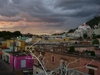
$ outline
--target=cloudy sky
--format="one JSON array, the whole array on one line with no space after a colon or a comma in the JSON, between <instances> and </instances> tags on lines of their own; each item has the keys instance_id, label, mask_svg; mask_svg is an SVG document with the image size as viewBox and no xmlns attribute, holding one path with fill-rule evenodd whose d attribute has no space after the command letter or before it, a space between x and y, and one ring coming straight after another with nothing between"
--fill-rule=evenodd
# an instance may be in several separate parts
<instances>
[{"instance_id":1,"label":"cloudy sky","mask_svg":"<svg viewBox=\"0 0 100 75\"><path fill-rule=\"evenodd\" d=\"M0 0L0 31L5 31L3 30L10 31L21 31L21 33L25 33L40 34L48 34L57 33L65 31L69 31L67 30L75 28L81 25L91 19L95 16L98 16L99 12L100 4L100 0Z\"/></svg>"}]
</instances>

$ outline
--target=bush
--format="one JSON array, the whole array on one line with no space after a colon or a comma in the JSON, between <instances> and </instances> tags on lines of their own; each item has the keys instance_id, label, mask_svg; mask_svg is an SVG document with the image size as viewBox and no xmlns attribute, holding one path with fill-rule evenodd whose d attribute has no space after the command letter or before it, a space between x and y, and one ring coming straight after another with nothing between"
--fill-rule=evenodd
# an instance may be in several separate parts
<instances>
[{"instance_id":1,"label":"bush","mask_svg":"<svg viewBox=\"0 0 100 75\"><path fill-rule=\"evenodd\" d=\"M73 46L71 46L68 52L75 52L75 47Z\"/></svg>"},{"instance_id":2,"label":"bush","mask_svg":"<svg viewBox=\"0 0 100 75\"><path fill-rule=\"evenodd\" d=\"M95 44L99 44L99 40L98 39L94 39L96 40L93 40L92 44L94 45Z\"/></svg>"},{"instance_id":3,"label":"bush","mask_svg":"<svg viewBox=\"0 0 100 75\"><path fill-rule=\"evenodd\" d=\"M95 52L93 51L89 52L91 53L91 56L95 56Z\"/></svg>"},{"instance_id":4,"label":"bush","mask_svg":"<svg viewBox=\"0 0 100 75\"><path fill-rule=\"evenodd\" d=\"M91 55L91 56L95 56L95 52L94 51L86 50L85 52Z\"/></svg>"}]
</instances>

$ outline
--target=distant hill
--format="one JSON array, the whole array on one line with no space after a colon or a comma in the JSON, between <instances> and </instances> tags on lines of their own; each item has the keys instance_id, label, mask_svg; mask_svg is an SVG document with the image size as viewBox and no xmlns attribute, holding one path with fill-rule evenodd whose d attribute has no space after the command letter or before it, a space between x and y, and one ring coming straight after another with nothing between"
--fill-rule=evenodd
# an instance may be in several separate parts
<instances>
[{"instance_id":1,"label":"distant hill","mask_svg":"<svg viewBox=\"0 0 100 75\"><path fill-rule=\"evenodd\" d=\"M96 17L94 17L94 18L86 22L86 24L90 26L91 28L95 28L94 27L96 24L97 26L100 21L100 16ZM74 29L71 29L67 32L69 33L73 32L78 28Z\"/></svg>"}]
</instances>

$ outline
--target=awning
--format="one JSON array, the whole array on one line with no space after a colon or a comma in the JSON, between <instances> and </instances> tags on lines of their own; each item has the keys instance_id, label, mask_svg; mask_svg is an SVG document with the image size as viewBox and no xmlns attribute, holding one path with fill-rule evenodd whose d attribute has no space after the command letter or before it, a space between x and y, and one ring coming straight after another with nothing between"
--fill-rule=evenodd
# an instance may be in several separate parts
<instances>
[{"instance_id":1,"label":"awning","mask_svg":"<svg viewBox=\"0 0 100 75\"><path fill-rule=\"evenodd\" d=\"M90 65L86 65L86 68L93 69L93 70L97 70L99 68L96 66L92 65L88 64Z\"/></svg>"}]
</instances>

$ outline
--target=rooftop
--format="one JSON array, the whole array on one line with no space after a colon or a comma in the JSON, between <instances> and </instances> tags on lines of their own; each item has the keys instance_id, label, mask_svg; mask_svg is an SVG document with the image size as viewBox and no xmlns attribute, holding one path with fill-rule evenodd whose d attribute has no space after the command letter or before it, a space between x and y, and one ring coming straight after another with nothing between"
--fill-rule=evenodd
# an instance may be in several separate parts
<instances>
[{"instance_id":1,"label":"rooftop","mask_svg":"<svg viewBox=\"0 0 100 75\"><path fill-rule=\"evenodd\" d=\"M30 54L26 52L22 52L21 51L17 52L6 52L9 53L15 56L23 56L30 55Z\"/></svg>"}]
</instances>

